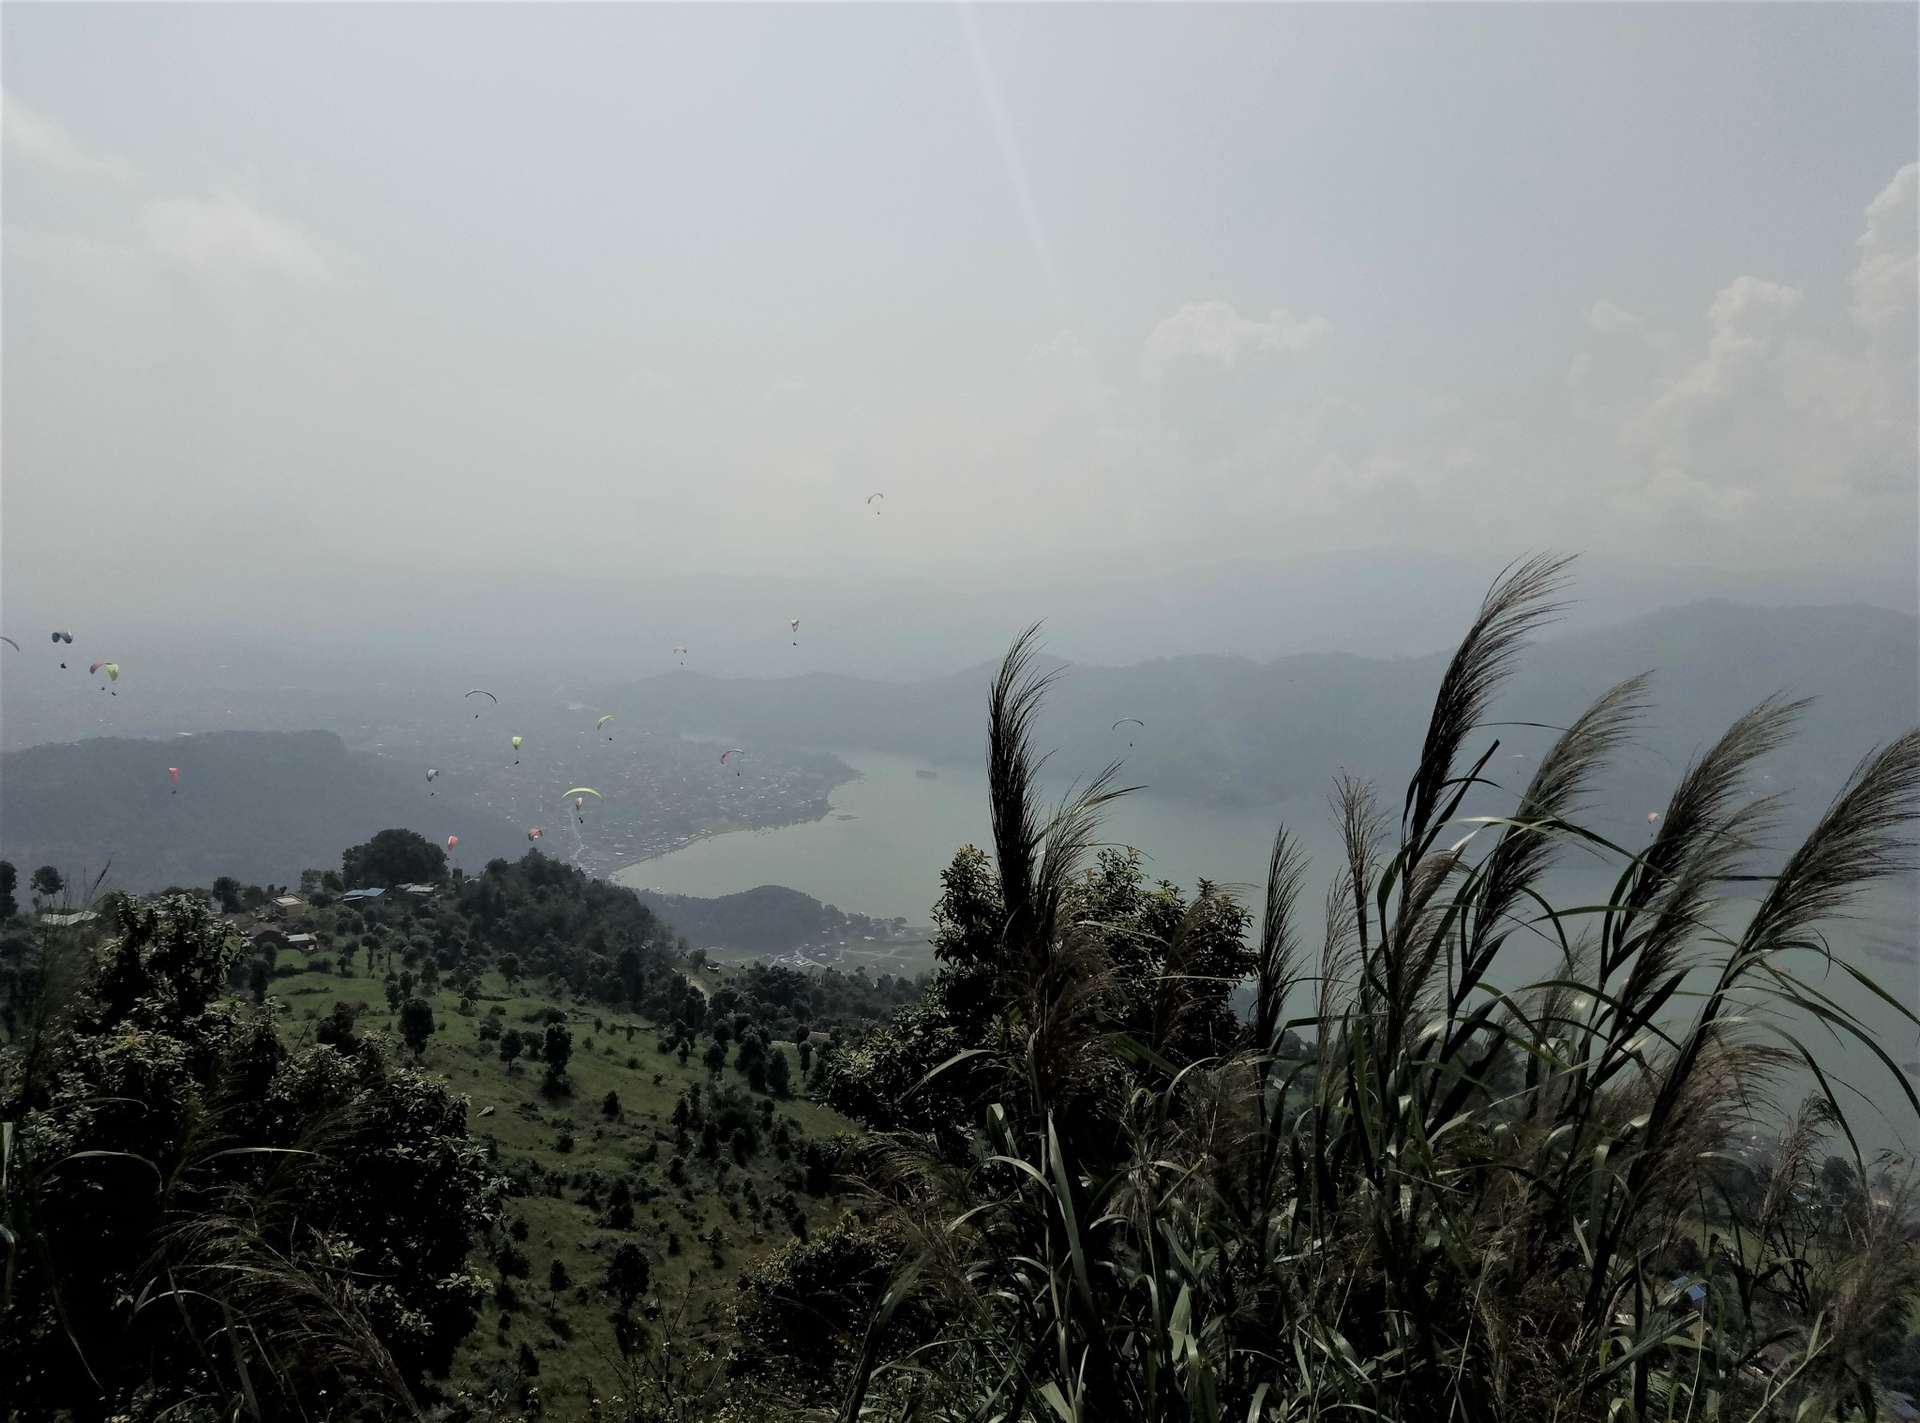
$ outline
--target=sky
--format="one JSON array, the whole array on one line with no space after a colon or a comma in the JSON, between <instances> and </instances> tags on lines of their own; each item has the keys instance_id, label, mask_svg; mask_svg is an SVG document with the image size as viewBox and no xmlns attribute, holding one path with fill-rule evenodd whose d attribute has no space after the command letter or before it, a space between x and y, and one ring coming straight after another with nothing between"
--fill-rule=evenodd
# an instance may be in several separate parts
<instances>
[{"instance_id":1,"label":"sky","mask_svg":"<svg viewBox=\"0 0 1920 1423\"><path fill-rule=\"evenodd\" d=\"M1863 598L1914 611L1920 510L1915 391L1920 132L1914 6L285 6L12 4L0 11L0 337L4 337L0 614L318 638L480 636L503 619L532 636L580 617L667 649L699 600L765 622L742 646L780 648L786 617L815 606L885 622L934 605L1088 604L1168 612L1152 651L1261 638L1204 610L1307 581L1371 586L1374 647L1419 650L1436 566L1463 588L1532 549L1579 550L1602 585L1824 601ZM1256 652L1356 638L1325 592L1313 623ZM922 657L956 666L991 650L985 639Z\"/></svg>"}]
</instances>

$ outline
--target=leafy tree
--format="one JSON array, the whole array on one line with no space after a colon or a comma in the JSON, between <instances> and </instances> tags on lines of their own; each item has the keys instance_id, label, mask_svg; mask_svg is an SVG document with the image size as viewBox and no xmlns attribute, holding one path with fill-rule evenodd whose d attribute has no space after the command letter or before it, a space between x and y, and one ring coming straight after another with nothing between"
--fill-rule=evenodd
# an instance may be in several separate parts
<instances>
[{"instance_id":1,"label":"leafy tree","mask_svg":"<svg viewBox=\"0 0 1920 1423\"><path fill-rule=\"evenodd\" d=\"M429 1037L435 1032L436 1028L432 1007L425 999L415 997L406 1001L400 1012L400 1026L403 1037L417 1061L422 1054Z\"/></svg>"},{"instance_id":2,"label":"leafy tree","mask_svg":"<svg viewBox=\"0 0 1920 1423\"><path fill-rule=\"evenodd\" d=\"M746 1164L758 1149L759 1143L757 1134L751 1126L743 1124L735 1129L731 1137L730 1144L735 1161L742 1165Z\"/></svg>"},{"instance_id":3,"label":"leafy tree","mask_svg":"<svg viewBox=\"0 0 1920 1423\"><path fill-rule=\"evenodd\" d=\"M618 1311L623 1317L629 1315L636 1301L647 1291L650 1281L650 1265L645 1254L636 1243L629 1241L621 1244L610 1259L603 1276L602 1287L614 1300Z\"/></svg>"},{"instance_id":4,"label":"leafy tree","mask_svg":"<svg viewBox=\"0 0 1920 1423\"><path fill-rule=\"evenodd\" d=\"M477 1037L480 1042L496 1042L502 1037L502 1026L500 1020L495 1017L489 1016L480 1020L476 1028Z\"/></svg>"},{"instance_id":5,"label":"leafy tree","mask_svg":"<svg viewBox=\"0 0 1920 1423\"><path fill-rule=\"evenodd\" d=\"M315 1031L316 1041L350 1051L358 1044L355 1033L356 1015L353 1005L344 1001L336 1000L328 1017L320 1022Z\"/></svg>"},{"instance_id":6,"label":"leafy tree","mask_svg":"<svg viewBox=\"0 0 1920 1423\"><path fill-rule=\"evenodd\" d=\"M685 1159L682 1155L676 1154L669 1159L668 1168L668 1178L671 1183L677 1186L686 1184L686 1164Z\"/></svg>"},{"instance_id":7,"label":"leafy tree","mask_svg":"<svg viewBox=\"0 0 1920 1423\"><path fill-rule=\"evenodd\" d=\"M445 849L413 831L404 829L388 829L378 832L369 842L351 847L342 855L342 877L347 887L387 887L406 882L441 882L447 878Z\"/></svg>"},{"instance_id":8,"label":"leafy tree","mask_svg":"<svg viewBox=\"0 0 1920 1423\"><path fill-rule=\"evenodd\" d=\"M684 1067L688 1060L691 1049L691 1041L683 1036L679 1041L676 1051L679 1062Z\"/></svg>"},{"instance_id":9,"label":"leafy tree","mask_svg":"<svg viewBox=\"0 0 1920 1423\"><path fill-rule=\"evenodd\" d=\"M51 865L44 865L35 870L31 878L31 888L37 898L50 901L56 898L64 888L65 882L59 871Z\"/></svg>"},{"instance_id":10,"label":"leafy tree","mask_svg":"<svg viewBox=\"0 0 1920 1423\"><path fill-rule=\"evenodd\" d=\"M702 1058L709 1072L717 1077L724 1068L727 1058L727 1049L723 1042L717 1039L709 1045Z\"/></svg>"},{"instance_id":11,"label":"leafy tree","mask_svg":"<svg viewBox=\"0 0 1920 1423\"><path fill-rule=\"evenodd\" d=\"M18 905L15 895L17 876L15 866L10 862L0 860L0 921L10 919L18 913Z\"/></svg>"},{"instance_id":12,"label":"leafy tree","mask_svg":"<svg viewBox=\"0 0 1920 1423\"><path fill-rule=\"evenodd\" d=\"M785 1052L776 1048L769 1055L766 1065L766 1079L768 1088L775 1096L785 1098L791 1094L791 1072Z\"/></svg>"},{"instance_id":13,"label":"leafy tree","mask_svg":"<svg viewBox=\"0 0 1920 1423\"><path fill-rule=\"evenodd\" d=\"M609 1228L622 1231L632 1229L634 1222L634 1209L631 1189L623 1176L616 1180L610 1194L606 1224Z\"/></svg>"},{"instance_id":14,"label":"leafy tree","mask_svg":"<svg viewBox=\"0 0 1920 1423\"><path fill-rule=\"evenodd\" d=\"M404 1000L405 993L399 980L389 973L384 982L385 996L390 1012L398 1012L401 1004Z\"/></svg>"},{"instance_id":15,"label":"leafy tree","mask_svg":"<svg viewBox=\"0 0 1920 1423\"><path fill-rule=\"evenodd\" d=\"M557 1257L552 1261L549 1273L549 1289L556 1294L562 1293L570 1287L571 1283L570 1275L563 1261Z\"/></svg>"},{"instance_id":16,"label":"leafy tree","mask_svg":"<svg viewBox=\"0 0 1920 1423\"><path fill-rule=\"evenodd\" d=\"M812 1045L808 1037L802 1036L796 1045L800 1071L803 1078L811 1068Z\"/></svg>"},{"instance_id":17,"label":"leafy tree","mask_svg":"<svg viewBox=\"0 0 1920 1423\"><path fill-rule=\"evenodd\" d=\"M525 1378L537 1377L540 1372L540 1365L537 1357L527 1342L521 1342L516 1357L516 1365L519 1375Z\"/></svg>"},{"instance_id":18,"label":"leafy tree","mask_svg":"<svg viewBox=\"0 0 1920 1423\"><path fill-rule=\"evenodd\" d=\"M220 876L213 881L211 891L215 901L223 912L231 914L239 911L241 907L241 883L233 876Z\"/></svg>"},{"instance_id":19,"label":"leafy tree","mask_svg":"<svg viewBox=\"0 0 1920 1423\"><path fill-rule=\"evenodd\" d=\"M370 1044L353 1054L283 1044L270 1018L226 996L226 983L245 946L196 899L172 897L114 907L113 930L57 1034L55 1071L0 1084L0 1118L16 1124L6 1210L17 1241L7 1309L0 1311L0 1357L34 1363L7 1373L7 1409L27 1417L96 1416L106 1400L140 1397L139 1416L296 1416L319 1396L359 1398L375 1413L410 1413L427 1377L444 1372L486 1293L464 1262L495 1210L499 1187L465 1128L462 1102ZM245 1344L209 1348L237 1318L247 1321ZM171 1290L168 1308L132 1308Z\"/></svg>"},{"instance_id":20,"label":"leafy tree","mask_svg":"<svg viewBox=\"0 0 1920 1423\"><path fill-rule=\"evenodd\" d=\"M700 1155L705 1159L712 1160L717 1158L719 1150L719 1128L717 1122L710 1117L702 1124L701 1133Z\"/></svg>"},{"instance_id":21,"label":"leafy tree","mask_svg":"<svg viewBox=\"0 0 1920 1423\"><path fill-rule=\"evenodd\" d=\"M563 1023L549 1023L545 1030L540 1051L541 1058L555 1074L564 1074L570 1061L573 1047L570 1031Z\"/></svg>"},{"instance_id":22,"label":"leafy tree","mask_svg":"<svg viewBox=\"0 0 1920 1423\"><path fill-rule=\"evenodd\" d=\"M501 1035L498 1048L498 1053L502 1061L506 1063L510 1075L515 1069L515 1061L522 1053L525 1047L525 1040L520 1030L509 1028Z\"/></svg>"},{"instance_id":23,"label":"leafy tree","mask_svg":"<svg viewBox=\"0 0 1920 1423\"><path fill-rule=\"evenodd\" d=\"M617 1091L613 1089L609 1089L602 1101L601 1108L603 1117L610 1121L619 1119L623 1111Z\"/></svg>"},{"instance_id":24,"label":"leafy tree","mask_svg":"<svg viewBox=\"0 0 1920 1423\"><path fill-rule=\"evenodd\" d=\"M509 990L513 990L521 975L521 964L517 955L509 954L502 957L499 962L499 967Z\"/></svg>"}]
</instances>

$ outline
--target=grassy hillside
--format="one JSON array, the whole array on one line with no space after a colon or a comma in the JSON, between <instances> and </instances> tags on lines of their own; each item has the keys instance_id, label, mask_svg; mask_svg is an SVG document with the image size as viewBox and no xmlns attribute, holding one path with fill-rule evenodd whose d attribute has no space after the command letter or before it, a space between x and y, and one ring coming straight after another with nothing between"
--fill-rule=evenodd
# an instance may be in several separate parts
<instances>
[{"instance_id":1,"label":"grassy hillside","mask_svg":"<svg viewBox=\"0 0 1920 1423\"><path fill-rule=\"evenodd\" d=\"M773 1204L791 1195L811 1232L831 1222L840 1210L833 1198L806 1193L800 1144L854 1128L844 1117L800 1097L780 1100L754 1094L755 1105L771 1102L793 1145L777 1147L764 1132L760 1150L741 1165L723 1143L716 1161L702 1158L698 1133L685 1146L685 1186L668 1180L675 1149L674 1107L692 1085L709 1094L716 1084L695 1052L685 1062L662 1050L657 1025L638 1015L563 1003L488 971L466 1013L452 989L420 994L432 1004L436 1028L420 1059L422 1069L468 1097L470 1130L497 1152L497 1167L517 1181L507 1218L525 1222L525 1276L503 1276L498 1255L476 1254L474 1266L496 1283L496 1295L461 1349L449 1384L478 1394L517 1390L519 1348L529 1345L539 1362L538 1389L543 1402L563 1416L582 1416L590 1396L614 1391L618 1352L608 1296L598 1287L609 1257L624 1240L639 1244L651 1263L652 1287L636 1314L656 1314L654 1329L665 1329L684 1302L688 1350L726 1347L737 1272L747 1261L795 1237L793 1226ZM400 1035L379 973L303 969L275 978L270 994L284 1005L284 1033L291 1041L309 1038L337 1001L366 1005L356 1030ZM573 1036L570 1097L543 1097L540 1064L523 1059L509 1069L479 1028L497 1010L507 1026L526 1030L551 1011L561 1013ZM622 1178L633 1193L635 1221L629 1232L604 1225L612 1184ZM562 1264L571 1285L557 1294L548 1284L553 1262ZM745 1078L729 1064L716 1081L745 1091ZM776 1043L800 1082L795 1045ZM609 1091L620 1099L619 1118L602 1115ZM726 971L714 969L701 976L712 990Z\"/></svg>"}]
</instances>

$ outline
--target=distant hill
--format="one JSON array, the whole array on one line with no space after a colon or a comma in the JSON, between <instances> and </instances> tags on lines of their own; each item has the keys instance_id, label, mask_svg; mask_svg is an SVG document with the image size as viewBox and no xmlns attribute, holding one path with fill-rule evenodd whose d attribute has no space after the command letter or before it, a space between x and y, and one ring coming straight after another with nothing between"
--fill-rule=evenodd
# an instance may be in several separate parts
<instances>
[{"instance_id":1,"label":"distant hill","mask_svg":"<svg viewBox=\"0 0 1920 1423\"><path fill-rule=\"evenodd\" d=\"M845 937L871 935L890 931L891 921L877 920L828 905L802 892L781 886L767 885L713 899L636 889L639 899L694 947L720 947L759 954L780 954L811 945L836 943Z\"/></svg>"},{"instance_id":2,"label":"distant hill","mask_svg":"<svg viewBox=\"0 0 1920 1423\"><path fill-rule=\"evenodd\" d=\"M26 870L49 863L73 875L112 863L110 885L132 891L206 883L223 874L258 883L291 883L308 867L339 867L340 850L386 827L409 827L439 842L452 830L461 837L457 862L475 869L497 855L517 857L526 847L520 828L466 807L449 816L412 775L376 756L352 753L331 731L223 732L164 740L98 738L67 744L38 746L0 756L0 856ZM177 764L183 771L177 795L166 772Z\"/></svg>"},{"instance_id":3,"label":"distant hill","mask_svg":"<svg viewBox=\"0 0 1920 1423\"><path fill-rule=\"evenodd\" d=\"M1642 670L1657 674L1639 749L1627 753L1610 785L1622 806L1662 794L1685 761L1743 711L1774 691L1817 698L1797 739L1765 769L1771 788L1822 802L1866 749L1920 720L1920 622L1909 616L1869 606L1769 608L1714 601L1668 609L1621 625L1544 638L1526 651L1495 716L1562 724L1608 685ZM1342 766L1391 785L1409 772L1449 650L1420 657L1386 660L1331 654L1292 656L1266 662L1215 655L1160 659L1125 667L1075 666L1059 680L1040 724L1041 743L1060 748L1055 768L1084 775L1110 757L1125 759L1127 776L1164 793L1224 804L1257 805L1321 792ZM824 675L765 680L725 679L679 671L603 691L600 699L669 725L738 737L742 742L875 749L952 764L975 764L981 754L990 666L931 681L903 684ZM1551 732L1502 729L1503 759L1538 754ZM1110 726L1123 716L1143 719L1146 728Z\"/></svg>"}]
</instances>

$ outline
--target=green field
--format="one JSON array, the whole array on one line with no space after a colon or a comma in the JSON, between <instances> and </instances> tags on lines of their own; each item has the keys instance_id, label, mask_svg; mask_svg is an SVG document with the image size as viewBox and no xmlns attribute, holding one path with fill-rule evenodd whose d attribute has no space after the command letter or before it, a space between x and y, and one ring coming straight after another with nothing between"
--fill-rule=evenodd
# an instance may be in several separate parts
<instances>
[{"instance_id":1,"label":"green field","mask_svg":"<svg viewBox=\"0 0 1920 1423\"><path fill-rule=\"evenodd\" d=\"M684 1064L659 1048L657 1025L638 1015L554 1001L488 972L466 1015L450 989L428 995L437 1026L420 1059L421 1069L467 1097L472 1135L496 1146L502 1171L524 1161L567 1175L561 1194L514 1195L505 1214L525 1220L528 1273L510 1283L518 1304L506 1309L497 1292L459 1353L449 1384L484 1394L515 1387L520 1345L530 1345L540 1364L538 1384L543 1403L569 1417L584 1413L588 1398L613 1391L618 1354L608 1298L597 1287L607 1258L624 1239L639 1243L652 1264L652 1288L636 1314L650 1316L656 1337L685 1306L683 1347L726 1347L737 1273L748 1261L794 1237L778 1212L759 1223L744 1200L749 1182L762 1204L792 1191L811 1231L829 1224L840 1210L833 1198L809 1197L802 1188L798 1142L854 1128L844 1117L797 1096L775 1102L776 1118L788 1122L797 1142L784 1160L766 1139L745 1165L735 1164L724 1142L716 1160L702 1159L696 1134L685 1149L686 1185L675 1188L667 1177L675 1147L674 1106L691 1083L712 1083L697 1053ZM275 978L270 995L285 1005L283 1030L290 1041L308 1040L336 1000L365 1005L356 1030L401 1038L379 974L301 971ZM478 1029L494 1008L504 1009L503 1026L528 1031L548 1008L563 1011L574 1040L570 1097L549 1100L541 1091L542 1064L523 1057L510 1071ZM630 1234L603 1225L605 1186L623 1176L634 1194L635 1222ZM580 1202L581 1186L592 1175L604 1182L599 1210ZM552 1261L563 1263L571 1285L557 1296L548 1286ZM501 1272L485 1252L476 1250L473 1266L498 1284ZM608 1090L618 1093L621 1116L607 1121L601 1107ZM793 1043L774 1044L788 1056L797 1090L801 1077ZM745 1078L729 1064L719 1079L745 1089ZM724 971L708 968L702 988L711 989ZM705 1241L719 1228L718 1262Z\"/></svg>"}]
</instances>

